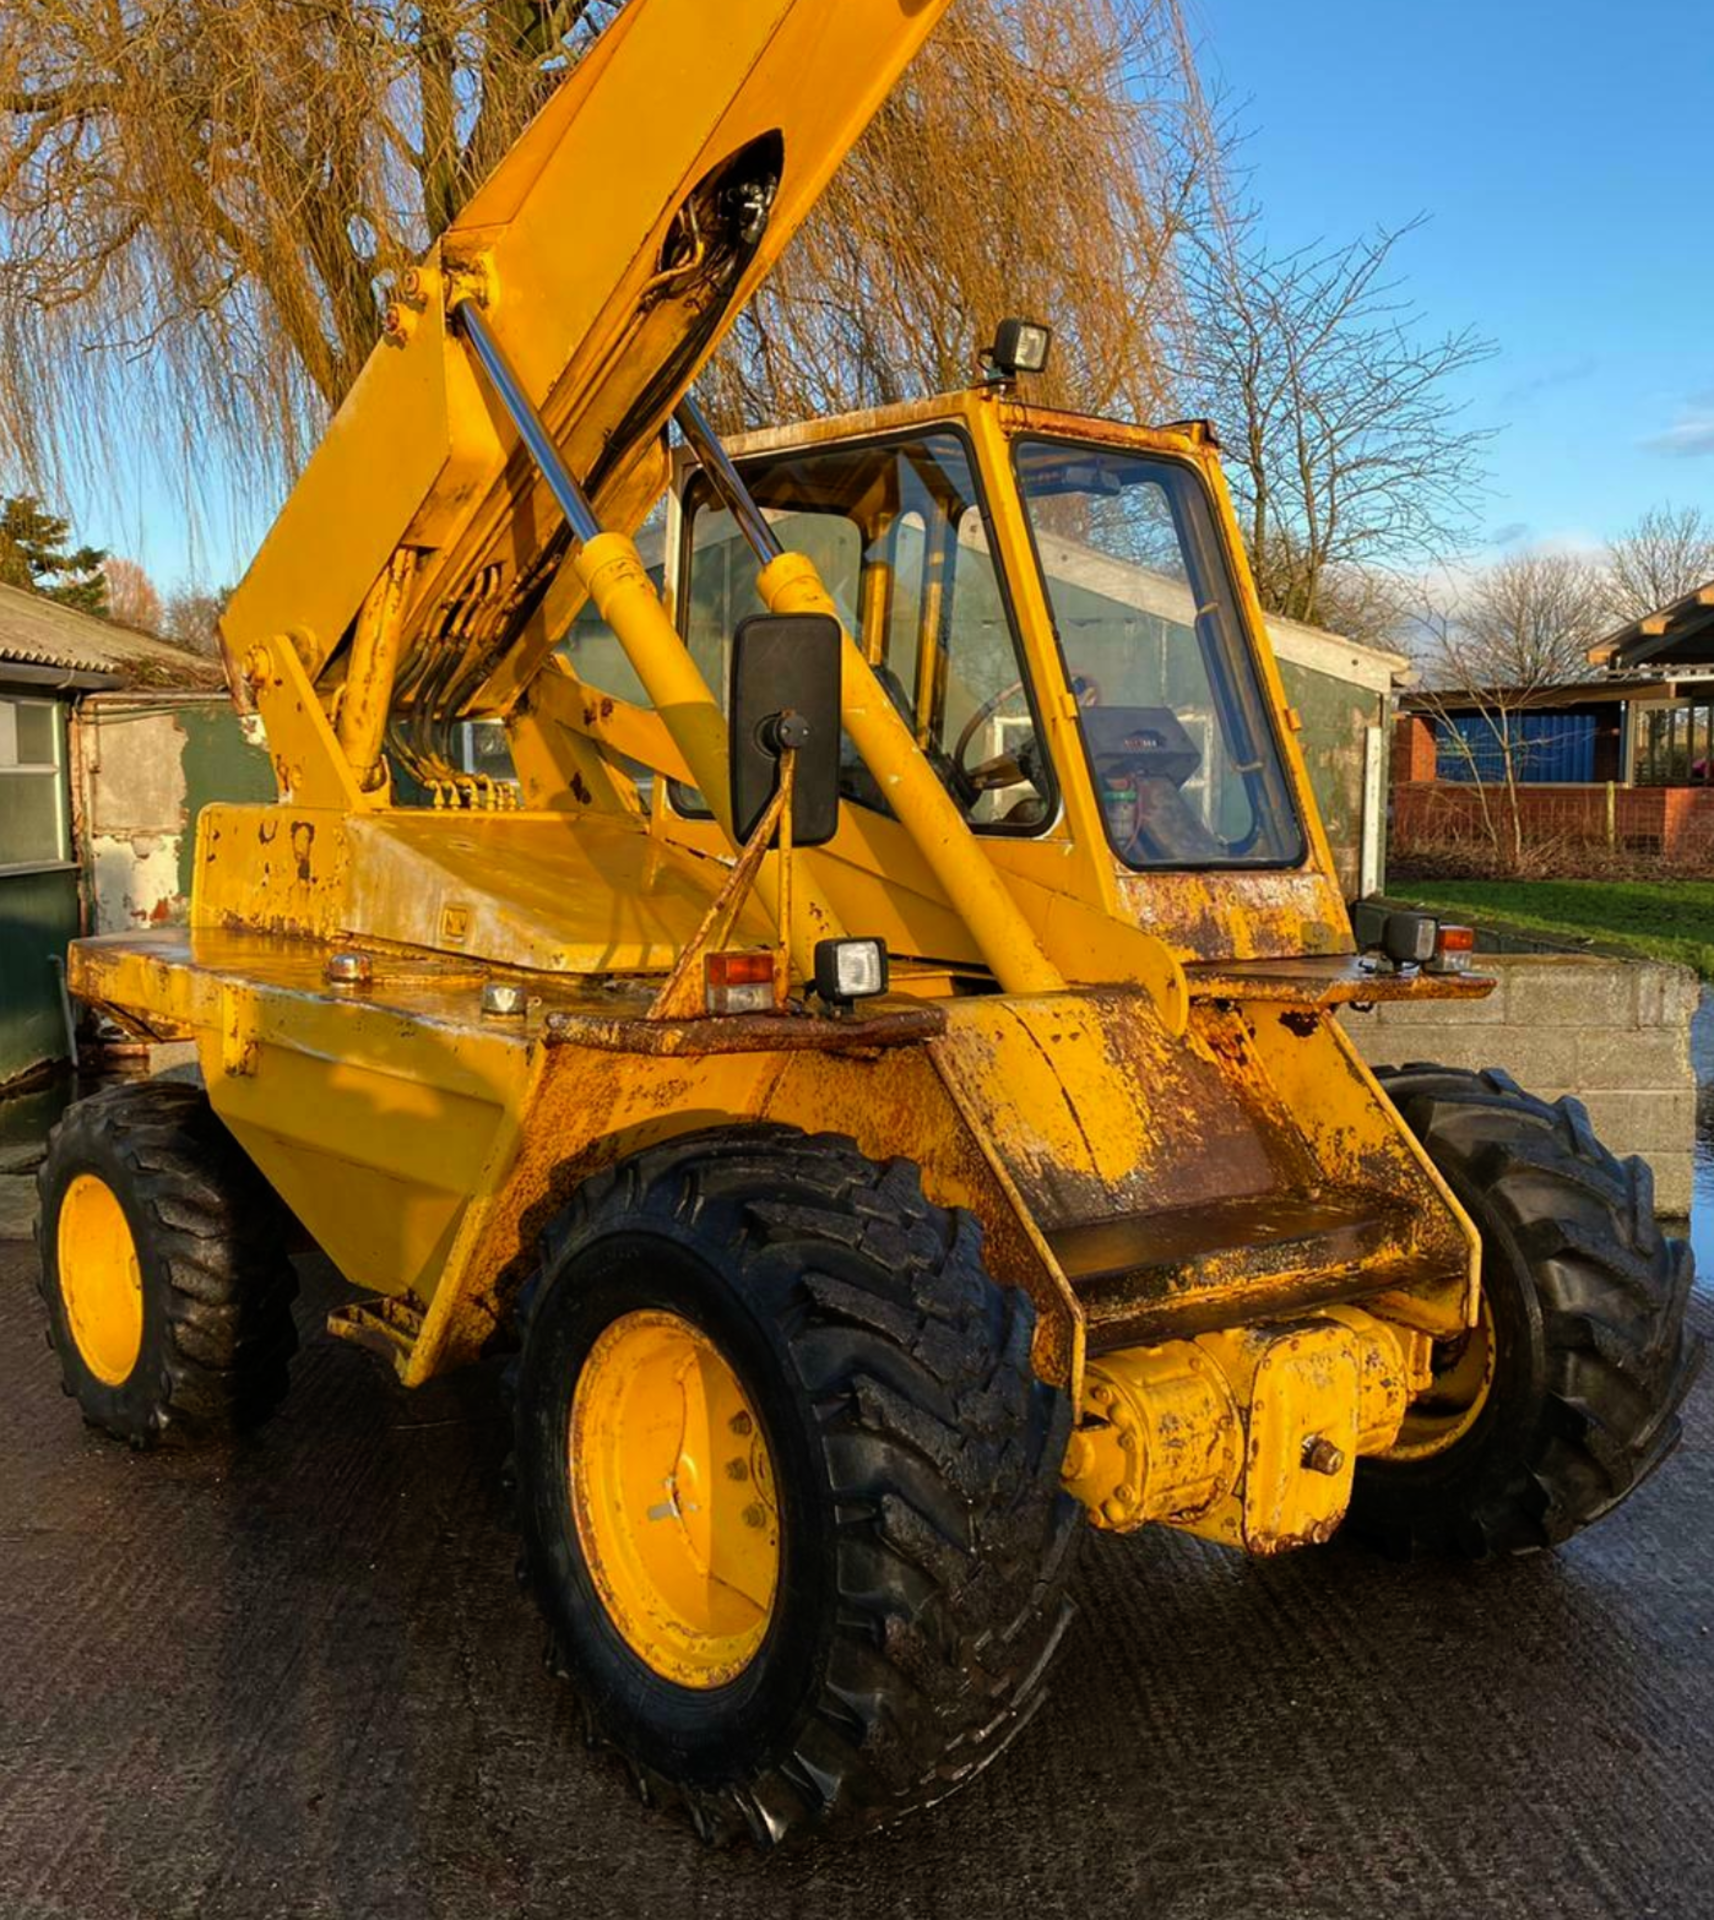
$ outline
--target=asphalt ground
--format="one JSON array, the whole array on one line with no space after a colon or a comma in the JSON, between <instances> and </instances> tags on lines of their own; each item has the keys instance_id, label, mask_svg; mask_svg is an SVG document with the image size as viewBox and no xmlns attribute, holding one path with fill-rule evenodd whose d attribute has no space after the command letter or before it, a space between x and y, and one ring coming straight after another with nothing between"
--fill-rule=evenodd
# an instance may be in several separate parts
<instances>
[{"instance_id":1,"label":"asphalt ground","mask_svg":"<svg viewBox=\"0 0 1714 1920\"><path fill-rule=\"evenodd\" d=\"M1086 1540L1075 1587L1081 1610L1049 1706L974 1788L889 1834L766 1858L705 1852L677 1822L639 1806L616 1762L583 1749L569 1698L542 1670L536 1617L517 1587L498 1479L502 1440L493 1377L478 1370L407 1397L366 1357L317 1331L338 1290L325 1272L309 1272L294 1393L269 1428L231 1454L135 1456L83 1429L42 1340L30 1247L0 1243L0 1920L254 1920L258 1916L820 1916L1247 1915L1714 1915L1714 1396L1705 1377L1689 1405L1687 1445L1625 1508L1559 1554L1475 1568L1392 1564L1340 1543L1264 1565L1166 1531Z\"/></svg>"}]
</instances>

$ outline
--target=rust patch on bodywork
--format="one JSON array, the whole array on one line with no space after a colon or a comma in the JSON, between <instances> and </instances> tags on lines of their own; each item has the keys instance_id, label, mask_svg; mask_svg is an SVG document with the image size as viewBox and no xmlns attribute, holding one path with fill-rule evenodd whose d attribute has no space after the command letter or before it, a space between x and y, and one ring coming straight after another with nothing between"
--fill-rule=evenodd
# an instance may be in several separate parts
<instances>
[{"instance_id":1,"label":"rust patch on bodywork","mask_svg":"<svg viewBox=\"0 0 1714 1920\"><path fill-rule=\"evenodd\" d=\"M603 1051L652 1056L817 1052L861 1053L926 1041L945 1031L946 1015L936 1007L893 1006L867 1016L834 1020L806 1014L749 1014L666 1021L557 1012L548 1015L545 1035L549 1045L570 1045Z\"/></svg>"}]
</instances>

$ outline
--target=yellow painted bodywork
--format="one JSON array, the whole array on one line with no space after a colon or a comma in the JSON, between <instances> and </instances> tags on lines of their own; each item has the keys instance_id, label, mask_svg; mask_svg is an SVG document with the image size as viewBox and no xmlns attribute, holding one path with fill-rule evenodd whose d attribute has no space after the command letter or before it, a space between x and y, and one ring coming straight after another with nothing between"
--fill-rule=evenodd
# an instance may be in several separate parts
<instances>
[{"instance_id":1,"label":"yellow painted bodywork","mask_svg":"<svg viewBox=\"0 0 1714 1920\"><path fill-rule=\"evenodd\" d=\"M989 1267L1038 1303L1037 1365L1045 1376L1077 1387L1087 1351L1378 1293L1400 1322L1450 1336L1469 1321L1470 1246L1427 1164L1405 1151L1384 1101L1358 1098L1361 1071L1331 1021L1291 1036L1343 1122L1321 1136L1262 1065L1281 1008L1197 1001L1187 1035L1175 1040L1136 987L1043 996L894 997L859 1017L649 1021L658 975L532 971L526 1018L490 1020L479 1009L491 967L405 944L366 943L372 976L359 990L327 985L328 935L193 926L188 931L77 942L72 973L77 993L149 1032L194 1035L214 1106L349 1280L407 1304L410 1324L395 1322L402 1375L413 1384L482 1350L532 1255L534 1233L586 1173L651 1143L698 1127L760 1119L847 1133L872 1157L914 1159L932 1196L983 1221ZM1294 1236L1253 1244L1281 1187L1330 1189Z\"/></svg>"},{"instance_id":2,"label":"yellow painted bodywork","mask_svg":"<svg viewBox=\"0 0 1714 1920\"><path fill-rule=\"evenodd\" d=\"M605 472L594 494L606 525L628 531L658 495L664 476L656 436L676 397L670 385L647 405L614 466L612 441L719 294L714 320L729 322L765 275L839 163L946 8L944 0L661 0L636 0L621 11L449 229L397 303L399 324L370 359L225 613L221 629L232 660L290 630L312 681L330 684L346 633L401 545L421 555L403 620L400 649L489 638L560 516L447 324L450 294L473 289L577 473ZM730 287L662 276L662 258L674 217L696 185L755 140L777 137L786 157L767 232ZM576 574L556 577L491 675L486 704L506 705L546 656L584 591ZM675 385L687 385L725 327L716 326Z\"/></svg>"},{"instance_id":3,"label":"yellow painted bodywork","mask_svg":"<svg viewBox=\"0 0 1714 1920\"><path fill-rule=\"evenodd\" d=\"M56 1223L56 1273L68 1324L80 1357L97 1380L110 1387L122 1386L134 1372L143 1342L144 1316L141 1271L134 1236L119 1198L98 1175L87 1171L74 1177L61 1200Z\"/></svg>"},{"instance_id":4,"label":"yellow painted bodywork","mask_svg":"<svg viewBox=\"0 0 1714 1920\"><path fill-rule=\"evenodd\" d=\"M1476 1239L1468 1221L1341 1032L1333 1013L1349 1000L1483 993L1488 985L1361 970L1210 436L1073 419L994 387L742 442L741 460L949 425L968 439L1062 804L1034 838L974 834L878 681L859 633L843 649L843 723L895 817L847 803L831 843L787 857L753 848L725 916L709 914L734 872L721 709L652 581L630 536L672 477L659 435L670 411L943 8L943 0L631 0L423 268L222 621L235 687L265 719L282 794L273 807L210 806L200 819L190 927L74 945L72 989L138 1033L194 1038L213 1106L342 1274L372 1297L336 1316L336 1330L387 1352L410 1385L478 1355L503 1322L545 1223L586 1174L665 1137L763 1120L849 1135L875 1160L912 1159L932 1200L975 1215L990 1270L1037 1304L1036 1368L1084 1407L1090 1459L1102 1457L1096 1366L1178 1400L1182 1438L1220 1457L1237 1434L1248 1466L1189 1519L1069 1463L1095 1506L1194 1523L1258 1551L1326 1531L1348 1477L1300 1472L1304 1436L1325 1437L1346 1463L1380 1433L1373 1376L1476 1323ZM1109 847L1010 454L1023 434L1135 447L1186 464L1207 488L1307 848L1291 870L1131 873ZM579 546L448 324L456 300L476 299L607 530ZM693 1014L696 957L716 920L731 945L779 949L785 1010L716 1020ZM777 139L785 159L762 237L713 279L707 182ZM839 1018L812 1013L803 992L816 940L843 931L886 939L892 994ZM587 687L553 649L586 597L608 623L650 704ZM519 779L497 787L450 762L450 728L471 715L505 722ZM826 609L827 591L803 557L786 554L758 582L776 609ZM520 988L522 1011L484 1012L488 986ZM680 810L672 781L700 787L713 817Z\"/></svg>"}]
</instances>

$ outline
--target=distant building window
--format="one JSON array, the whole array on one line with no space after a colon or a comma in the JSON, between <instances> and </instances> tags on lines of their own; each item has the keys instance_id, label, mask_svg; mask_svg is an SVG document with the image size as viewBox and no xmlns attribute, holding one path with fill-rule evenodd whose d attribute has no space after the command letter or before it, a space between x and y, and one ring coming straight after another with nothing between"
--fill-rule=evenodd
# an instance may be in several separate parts
<instances>
[{"instance_id":1,"label":"distant building window","mask_svg":"<svg viewBox=\"0 0 1714 1920\"><path fill-rule=\"evenodd\" d=\"M1635 784L1649 786L1709 784L1714 781L1714 706L1707 702L1685 702L1674 705L1641 707L1637 711Z\"/></svg>"},{"instance_id":2,"label":"distant building window","mask_svg":"<svg viewBox=\"0 0 1714 1920\"><path fill-rule=\"evenodd\" d=\"M58 702L0 697L0 871L60 864L69 859L68 823L64 787L64 718Z\"/></svg>"}]
</instances>

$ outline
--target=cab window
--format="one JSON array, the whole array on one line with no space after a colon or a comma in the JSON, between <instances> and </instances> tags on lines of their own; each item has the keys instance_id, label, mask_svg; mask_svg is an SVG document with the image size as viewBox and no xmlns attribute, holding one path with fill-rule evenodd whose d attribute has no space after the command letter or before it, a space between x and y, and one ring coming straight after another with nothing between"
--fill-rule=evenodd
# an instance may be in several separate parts
<instances>
[{"instance_id":1,"label":"cab window","mask_svg":"<svg viewBox=\"0 0 1714 1920\"><path fill-rule=\"evenodd\" d=\"M783 545L813 559L846 627L871 663L882 686L965 816L978 831L1036 833L1053 818L1053 791L1008 604L1002 591L966 445L955 432L936 432L910 440L813 450L744 471L746 479ZM725 700L732 635L743 618L763 610L755 590L756 562L728 513L699 488L691 493L682 619L689 648L712 688ZM847 740L843 753L842 794L856 804L888 813L886 800ZM675 790L687 811L703 811L692 796Z\"/></svg>"},{"instance_id":2,"label":"cab window","mask_svg":"<svg viewBox=\"0 0 1714 1920\"><path fill-rule=\"evenodd\" d=\"M1107 832L1122 861L1138 869L1296 865L1304 858L1305 846L1257 669L1245 636L1208 501L1194 472L1179 463L1117 449L1040 441L1020 443L1014 458Z\"/></svg>"}]
</instances>

